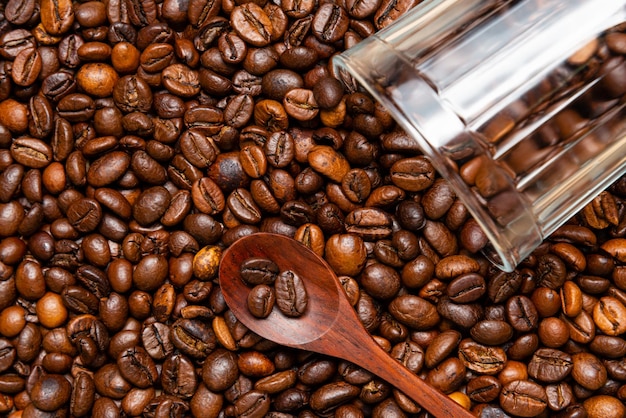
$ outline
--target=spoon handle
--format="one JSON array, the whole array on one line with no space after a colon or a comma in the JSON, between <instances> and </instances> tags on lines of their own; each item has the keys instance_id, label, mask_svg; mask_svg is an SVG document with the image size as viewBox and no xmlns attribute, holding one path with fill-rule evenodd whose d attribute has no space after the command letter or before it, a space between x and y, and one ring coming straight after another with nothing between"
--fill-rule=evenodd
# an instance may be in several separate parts
<instances>
[{"instance_id":1,"label":"spoon handle","mask_svg":"<svg viewBox=\"0 0 626 418\"><path fill-rule=\"evenodd\" d=\"M401 363L394 359L386 352L371 338L359 338L359 347L349 347L354 340L348 337L344 340L345 345L342 350L343 358L373 373L388 382L416 402L423 408L437 418L476 418L473 414L443 393L427 384L426 382L406 368Z\"/></svg>"},{"instance_id":2,"label":"spoon handle","mask_svg":"<svg viewBox=\"0 0 626 418\"><path fill-rule=\"evenodd\" d=\"M369 364L370 371L390 383L424 408L437 418L467 418L475 416L456 402L440 391L432 387L419 377L406 368L399 362L392 358L372 340L374 346L378 346L378 349L372 348L371 354L375 364Z\"/></svg>"}]
</instances>

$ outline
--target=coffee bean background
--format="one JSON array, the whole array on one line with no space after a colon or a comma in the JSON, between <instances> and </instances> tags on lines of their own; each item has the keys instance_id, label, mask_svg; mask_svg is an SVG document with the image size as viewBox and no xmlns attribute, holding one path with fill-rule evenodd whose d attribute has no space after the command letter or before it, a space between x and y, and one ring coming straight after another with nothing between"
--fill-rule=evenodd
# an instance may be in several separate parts
<instances>
[{"instance_id":1,"label":"coffee bean background","mask_svg":"<svg viewBox=\"0 0 626 418\"><path fill-rule=\"evenodd\" d=\"M427 417L410 399L370 373L344 361L278 346L248 331L225 306L216 275L223 250L240 237L260 231L290 235L324 257L337 273L361 321L378 343L403 365L481 417L625 417L626 409L626 177L618 180L544 243L511 274L494 269L480 252L488 240L449 186L386 111L351 80L338 80L329 63L334 55L390 24L420 1L412 0L315 1L163 0L10 0L0 2L0 415L11 417L342 417ZM605 39L616 55L626 52L626 34L615 29Z\"/></svg>"}]
</instances>

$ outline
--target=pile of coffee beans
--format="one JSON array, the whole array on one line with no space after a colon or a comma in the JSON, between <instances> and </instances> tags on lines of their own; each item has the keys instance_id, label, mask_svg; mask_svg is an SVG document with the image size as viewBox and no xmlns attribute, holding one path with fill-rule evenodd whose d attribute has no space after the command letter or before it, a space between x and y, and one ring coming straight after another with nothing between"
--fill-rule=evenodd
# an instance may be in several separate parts
<instances>
[{"instance_id":1,"label":"pile of coffee beans","mask_svg":"<svg viewBox=\"0 0 626 418\"><path fill-rule=\"evenodd\" d=\"M257 318L267 318L275 306L286 316L296 318L305 313L308 303L308 297L304 281L298 274L291 270L280 271L278 266L273 261L263 258L249 258L242 263L240 270L241 278L248 286L252 286L247 298L248 311Z\"/></svg>"},{"instance_id":2,"label":"pile of coffee beans","mask_svg":"<svg viewBox=\"0 0 626 418\"><path fill-rule=\"evenodd\" d=\"M247 330L225 305L216 276L223 250L241 237L261 231L290 235L323 257L337 273L358 316L373 338L393 357L431 384L482 417L529 416L569 418L626 416L626 177L619 180L552 236L511 274L496 270L480 253L487 239L452 190L385 109L353 83L339 83L329 64L331 57L396 20L419 0L310 1L170 0L9 0L0 2L0 415L11 417L247 417L427 417L413 401L389 384L348 362L276 345ZM616 31L614 42L626 36Z\"/></svg>"}]
</instances>

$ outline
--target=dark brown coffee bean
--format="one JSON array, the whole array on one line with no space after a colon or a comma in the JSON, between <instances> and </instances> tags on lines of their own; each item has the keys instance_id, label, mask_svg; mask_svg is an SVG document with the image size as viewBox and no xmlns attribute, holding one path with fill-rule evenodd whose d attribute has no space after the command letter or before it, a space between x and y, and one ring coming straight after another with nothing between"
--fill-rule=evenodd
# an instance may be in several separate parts
<instances>
[{"instance_id":1,"label":"dark brown coffee bean","mask_svg":"<svg viewBox=\"0 0 626 418\"><path fill-rule=\"evenodd\" d=\"M583 352L575 354L571 357L573 364L571 371L571 376L578 384L587 389L592 390L597 390L605 384L607 379L607 370L597 357L590 353L585 353Z\"/></svg>"},{"instance_id":2,"label":"dark brown coffee bean","mask_svg":"<svg viewBox=\"0 0 626 418\"><path fill-rule=\"evenodd\" d=\"M421 191L431 186L435 179L435 172L431 163L426 159L422 157L416 157L399 160L391 167L391 179L395 185L407 191Z\"/></svg>"},{"instance_id":3,"label":"dark brown coffee bean","mask_svg":"<svg viewBox=\"0 0 626 418\"><path fill-rule=\"evenodd\" d=\"M477 303L465 304L459 304L452 302L448 297L441 297L437 304L437 310L440 315L445 318L464 328L472 328L483 316L483 309L481 305ZM439 288L441 282L434 280L429 282L433 287L434 298L438 297L436 296L444 291ZM424 297L428 296L428 293L421 292ZM428 283L426 289L428 290Z\"/></svg>"},{"instance_id":4,"label":"dark brown coffee bean","mask_svg":"<svg viewBox=\"0 0 626 418\"><path fill-rule=\"evenodd\" d=\"M360 391L358 387L349 384L345 382L328 383L312 393L309 402L310 406L318 413L324 413L332 410L341 404L343 404L357 397Z\"/></svg>"},{"instance_id":5,"label":"dark brown coffee bean","mask_svg":"<svg viewBox=\"0 0 626 418\"><path fill-rule=\"evenodd\" d=\"M548 408L553 410L558 411L562 410L569 406L574 400L574 396L570 385L564 381L560 383L551 385L547 385L545 389L548 401Z\"/></svg>"},{"instance_id":6,"label":"dark brown coffee bean","mask_svg":"<svg viewBox=\"0 0 626 418\"><path fill-rule=\"evenodd\" d=\"M13 63L12 73L11 73L13 81L20 86L30 86L37 80L42 68L42 62L41 57L37 49L24 49L17 54Z\"/></svg>"},{"instance_id":7,"label":"dark brown coffee bean","mask_svg":"<svg viewBox=\"0 0 626 418\"><path fill-rule=\"evenodd\" d=\"M450 393L455 391L462 384L465 377L465 367L462 361L454 357L452 357L445 360L440 364L428 372L426 379L427 382L445 393Z\"/></svg>"},{"instance_id":8,"label":"dark brown coffee bean","mask_svg":"<svg viewBox=\"0 0 626 418\"><path fill-rule=\"evenodd\" d=\"M235 217L244 223L251 224L255 224L261 221L261 211L254 201L253 197L246 189L238 188L233 191L228 197L226 201L227 206Z\"/></svg>"},{"instance_id":9,"label":"dark brown coffee bean","mask_svg":"<svg viewBox=\"0 0 626 418\"><path fill-rule=\"evenodd\" d=\"M301 277L292 271L288 270L280 273L274 280L276 305L283 314L290 317L298 317L304 314L308 305L308 297L305 285Z\"/></svg>"},{"instance_id":10,"label":"dark brown coffee bean","mask_svg":"<svg viewBox=\"0 0 626 418\"><path fill-rule=\"evenodd\" d=\"M260 284L251 289L248 294L247 301L248 309L256 318L265 318L272 312L276 299L274 291L270 286L264 284Z\"/></svg>"},{"instance_id":11,"label":"dark brown coffee bean","mask_svg":"<svg viewBox=\"0 0 626 418\"><path fill-rule=\"evenodd\" d=\"M389 305L389 312L400 322L412 328L419 330L429 329L437 323L440 318L434 305L423 299L414 295L402 295L393 299Z\"/></svg>"},{"instance_id":12,"label":"dark brown coffee bean","mask_svg":"<svg viewBox=\"0 0 626 418\"><path fill-rule=\"evenodd\" d=\"M22 25L28 22L32 18L36 8L36 2L32 0L11 0L7 2L4 13L7 20L15 25Z\"/></svg>"},{"instance_id":13,"label":"dark brown coffee bean","mask_svg":"<svg viewBox=\"0 0 626 418\"><path fill-rule=\"evenodd\" d=\"M145 191L140 194L132 208L132 213L133 217L140 225L147 226L152 224L162 217L170 204L171 197L167 189L161 186L155 186L145 190Z\"/></svg>"},{"instance_id":14,"label":"dark brown coffee bean","mask_svg":"<svg viewBox=\"0 0 626 418\"><path fill-rule=\"evenodd\" d=\"M345 9L339 5L327 4L320 6L319 8L314 16L312 27L313 34L322 42L331 43L341 39L347 30L349 25L349 18Z\"/></svg>"},{"instance_id":15,"label":"dark brown coffee bean","mask_svg":"<svg viewBox=\"0 0 626 418\"><path fill-rule=\"evenodd\" d=\"M544 286L553 289L555 289L563 285L565 281L566 267L563 261L555 255L551 254L546 254L540 258L538 269L537 268L538 275L537 279L540 286Z\"/></svg>"},{"instance_id":16,"label":"dark brown coffee bean","mask_svg":"<svg viewBox=\"0 0 626 418\"><path fill-rule=\"evenodd\" d=\"M179 319L172 325L171 336L172 344L185 354L195 358L205 358L209 353L215 349L216 343L215 335L212 329L199 320L189 319Z\"/></svg>"},{"instance_id":17,"label":"dark brown coffee bean","mask_svg":"<svg viewBox=\"0 0 626 418\"><path fill-rule=\"evenodd\" d=\"M252 3L235 7L232 12L230 17L231 27L236 31L239 36L247 42L255 46L260 47L267 45L271 41L273 28L270 19L264 10L256 4Z\"/></svg>"},{"instance_id":18,"label":"dark brown coffee bean","mask_svg":"<svg viewBox=\"0 0 626 418\"><path fill-rule=\"evenodd\" d=\"M507 322L496 320L484 320L477 323L471 328L470 333L473 339L480 343L488 345L500 345L510 340L513 336L514 330Z\"/></svg>"},{"instance_id":19,"label":"dark brown coffee bean","mask_svg":"<svg viewBox=\"0 0 626 418\"><path fill-rule=\"evenodd\" d=\"M271 99L276 100L282 100L289 91L296 88L302 88L304 85L302 77L297 73L291 70L285 69L276 69L266 73L262 79L262 92Z\"/></svg>"},{"instance_id":20,"label":"dark brown coffee bean","mask_svg":"<svg viewBox=\"0 0 626 418\"><path fill-rule=\"evenodd\" d=\"M506 305L507 311L507 317L510 323L517 331L526 332L536 328L538 324L538 314L534 305L530 299L524 296L515 296L508 300Z\"/></svg>"},{"instance_id":21,"label":"dark brown coffee bean","mask_svg":"<svg viewBox=\"0 0 626 418\"><path fill-rule=\"evenodd\" d=\"M502 385L498 379L493 376L483 375L470 380L467 385L467 393L472 401L485 403L490 402L496 399L500 392Z\"/></svg>"},{"instance_id":22,"label":"dark brown coffee bean","mask_svg":"<svg viewBox=\"0 0 626 418\"><path fill-rule=\"evenodd\" d=\"M64 288L62 295L63 302L66 307L72 311L81 314L97 314L99 305L99 300L95 295L82 287L78 286L68 286Z\"/></svg>"},{"instance_id":23,"label":"dark brown coffee bean","mask_svg":"<svg viewBox=\"0 0 626 418\"><path fill-rule=\"evenodd\" d=\"M555 349L545 348L541 348L535 352L528 366L528 374L534 379L547 383L553 383L561 381L572 371L573 365L572 357L564 352Z\"/></svg>"},{"instance_id":24,"label":"dark brown coffee bean","mask_svg":"<svg viewBox=\"0 0 626 418\"><path fill-rule=\"evenodd\" d=\"M247 46L243 39L234 33L230 32L225 32L218 38L218 48L224 61L229 64L237 64L243 61L248 51Z\"/></svg>"},{"instance_id":25,"label":"dark brown coffee bean","mask_svg":"<svg viewBox=\"0 0 626 418\"><path fill-rule=\"evenodd\" d=\"M614 358L622 357L625 353L626 349L626 341L619 337L608 336L604 335L597 335L590 344L590 348L592 352L603 357Z\"/></svg>"},{"instance_id":26,"label":"dark brown coffee bean","mask_svg":"<svg viewBox=\"0 0 626 418\"><path fill-rule=\"evenodd\" d=\"M272 284L276 279L280 271L278 266L273 261L262 258L250 258L241 263L240 272L242 278L248 285L253 286L261 284Z\"/></svg>"},{"instance_id":27,"label":"dark brown coffee bean","mask_svg":"<svg viewBox=\"0 0 626 418\"><path fill-rule=\"evenodd\" d=\"M69 221L79 232L89 232L94 230L100 222L102 218L102 212L100 204L94 199L85 198L77 201L68 208L67 215Z\"/></svg>"},{"instance_id":28,"label":"dark brown coffee bean","mask_svg":"<svg viewBox=\"0 0 626 418\"><path fill-rule=\"evenodd\" d=\"M214 215L221 212L224 208L226 203L222 191L214 181L207 177L204 177L193 183L191 191L192 199L197 208L204 213L211 215Z\"/></svg>"},{"instance_id":29,"label":"dark brown coffee bean","mask_svg":"<svg viewBox=\"0 0 626 418\"><path fill-rule=\"evenodd\" d=\"M125 379L136 386L141 388L145 388L153 386L158 377L158 372L156 366L146 350L139 346L135 346L125 350L118 355L117 362L120 372Z\"/></svg>"},{"instance_id":30,"label":"dark brown coffee bean","mask_svg":"<svg viewBox=\"0 0 626 418\"><path fill-rule=\"evenodd\" d=\"M519 416L535 416L540 414L546 409L548 400L544 388L536 383L528 380L515 380L504 385L499 399L501 407L508 413Z\"/></svg>"},{"instance_id":31,"label":"dark brown coffee bean","mask_svg":"<svg viewBox=\"0 0 626 418\"><path fill-rule=\"evenodd\" d=\"M114 151L103 156L91 164L87 172L87 180L89 184L95 187L102 187L110 184L122 177L130 165L131 159L127 153L120 151Z\"/></svg>"},{"instance_id":32,"label":"dark brown coffee bean","mask_svg":"<svg viewBox=\"0 0 626 418\"><path fill-rule=\"evenodd\" d=\"M186 399L191 398L194 394L198 385L193 362L188 358L180 354L173 354L164 361L161 376L161 383L165 392L171 395Z\"/></svg>"},{"instance_id":33,"label":"dark brown coffee bean","mask_svg":"<svg viewBox=\"0 0 626 418\"><path fill-rule=\"evenodd\" d=\"M50 375L43 376L35 383L31 390L31 399L35 407L44 411L56 411L69 401L71 394L71 385L67 379L61 375L49 374Z\"/></svg>"},{"instance_id":34,"label":"dark brown coffee bean","mask_svg":"<svg viewBox=\"0 0 626 418\"><path fill-rule=\"evenodd\" d=\"M113 97L117 106L123 111L127 113L136 111L143 112L148 112L152 105L153 98L151 90L148 84L140 78L129 75L120 78L117 83L113 91Z\"/></svg>"},{"instance_id":35,"label":"dark brown coffee bean","mask_svg":"<svg viewBox=\"0 0 626 418\"><path fill-rule=\"evenodd\" d=\"M22 137L14 140L10 147L11 155L15 161L27 167L36 168L41 168L45 167L52 162L53 155L51 147L43 141L35 138Z\"/></svg>"},{"instance_id":36,"label":"dark brown coffee bean","mask_svg":"<svg viewBox=\"0 0 626 418\"><path fill-rule=\"evenodd\" d=\"M78 417L87 416L92 409L95 398L95 385L92 377L86 372L79 372L74 380L70 400L70 411L73 415Z\"/></svg>"},{"instance_id":37,"label":"dark brown coffee bean","mask_svg":"<svg viewBox=\"0 0 626 418\"><path fill-rule=\"evenodd\" d=\"M173 94L184 97L192 97L200 92L200 84L197 72L194 70L183 64L172 64L164 69L161 74L163 86L169 90Z\"/></svg>"},{"instance_id":38,"label":"dark brown coffee bean","mask_svg":"<svg viewBox=\"0 0 626 418\"><path fill-rule=\"evenodd\" d=\"M479 373L492 374L499 372L504 368L507 357L504 351L500 348L481 345L469 339L464 339L459 346L459 358L462 360L466 367Z\"/></svg>"},{"instance_id":39,"label":"dark brown coffee bean","mask_svg":"<svg viewBox=\"0 0 626 418\"><path fill-rule=\"evenodd\" d=\"M486 293L486 286L484 278L480 275L476 273L469 273L460 275L452 281L449 284L446 290L447 294L454 303L468 303L476 301Z\"/></svg>"},{"instance_id":40,"label":"dark brown coffee bean","mask_svg":"<svg viewBox=\"0 0 626 418\"><path fill-rule=\"evenodd\" d=\"M283 104L286 111L289 115L297 120L304 121L310 120L316 117L319 112L317 102L316 102L312 91L307 89L291 89L285 96L283 100Z\"/></svg>"},{"instance_id":41,"label":"dark brown coffee bean","mask_svg":"<svg viewBox=\"0 0 626 418\"><path fill-rule=\"evenodd\" d=\"M270 398L267 393L255 390L251 390L237 399L234 405L235 413L239 416L248 416L252 418L263 417L269 412L270 406Z\"/></svg>"},{"instance_id":42,"label":"dark brown coffee bean","mask_svg":"<svg viewBox=\"0 0 626 418\"><path fill-rule=\"evenodd\" d=\"M373 240L387 238L392 234L391 219L387 213L382 210L377 208L368 207L366 208L358 208L348 214L345 220L347 232L353 233L362 237L366 240Z\"/></svg>"}]
</instances>

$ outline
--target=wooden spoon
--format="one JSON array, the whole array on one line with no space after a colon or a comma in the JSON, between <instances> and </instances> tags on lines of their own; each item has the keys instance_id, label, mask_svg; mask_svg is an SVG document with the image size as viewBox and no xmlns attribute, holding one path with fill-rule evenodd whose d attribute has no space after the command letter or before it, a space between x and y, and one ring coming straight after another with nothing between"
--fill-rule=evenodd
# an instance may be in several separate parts
<instances>
[{"instance_id":1,"label":"wooden spoon","mask_svg":"<svg viewBox=\"0 0 626 418\"><path fill-rule=\"evenodd\" d=\"M319 353L347 360L369 371L387 381L419 404L437 418L474 417L471 413L444 394L429 385L390 356L375 342L362 325L346 296L342 286L331 268L323 259L299 242L285 236L266 233L257 233L239 239L224 252L219 269L219 281L225 301L239 321L258 335L281 345ZM308 297L308 305L303 315L295 318L284 316L276 306L267 318L260 319L252 315L247 309L247 298L250 288L241 280L240 269L242 262L251 257L261 257L273 260L281 270L292 270L303 279Z\"/></svg>"}]
</instances>

